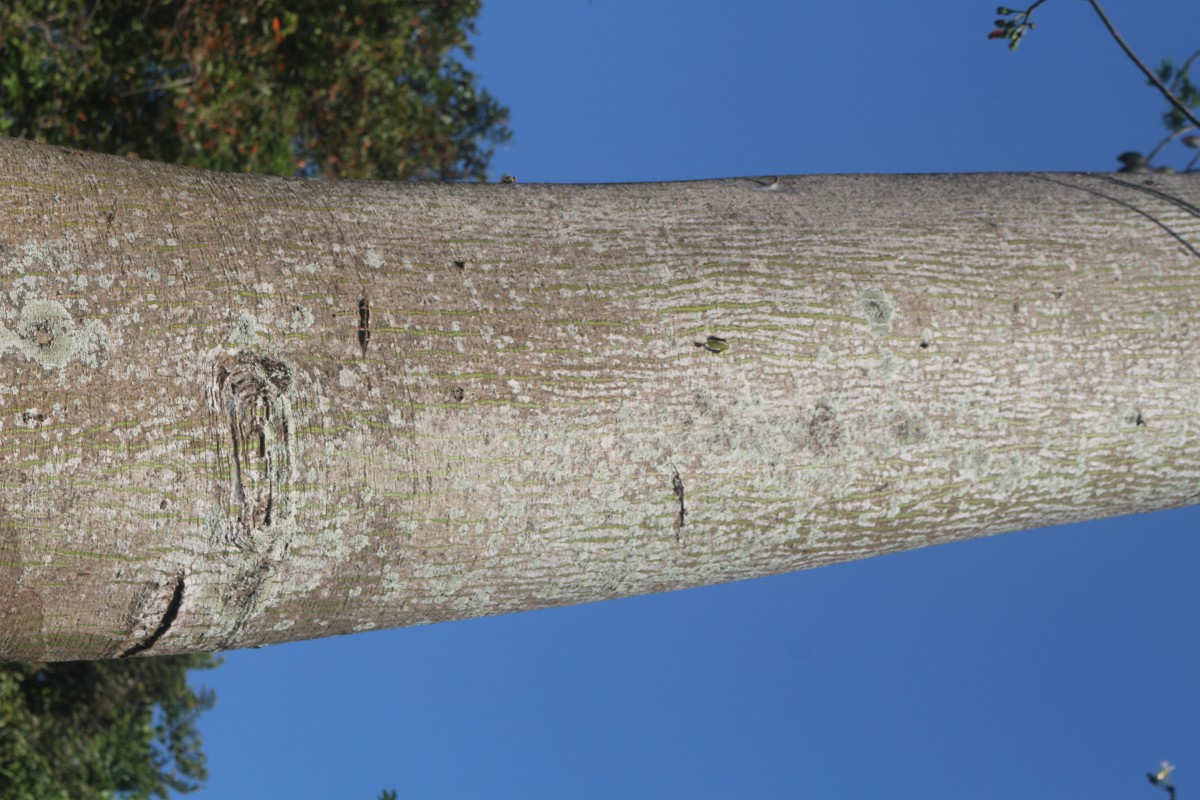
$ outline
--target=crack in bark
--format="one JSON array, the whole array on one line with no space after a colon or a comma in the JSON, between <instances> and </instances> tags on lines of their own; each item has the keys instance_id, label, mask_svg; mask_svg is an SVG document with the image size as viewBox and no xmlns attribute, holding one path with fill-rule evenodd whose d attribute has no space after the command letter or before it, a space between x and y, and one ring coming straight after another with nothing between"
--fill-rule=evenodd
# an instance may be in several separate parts
<instances>
[{"instance_id":1,"label":"crack in bark","mask_svg":"<svg viewBox=\"0 0 1200 800\"><path fill-rule=\"evenodd\" d=\"M176 579L176 584L172 596L162 619L156 629L141 641L129 647L120 653L118 658L127 658L149 650L162 636L166 634L175 620L182 604L185 585L184 577L181 573Z\"/></svg>"},{"instance_id":2,"label":"crack in bark","mask_svg":"<svg viewBox=\"0 0 1200 800\"><path fill-rule=\"evenodd\" d=\"M361 348L363 358L366 357L368 346L370 339L370 310L368 300L365 293L358 303L358 315L359 321L357 334L357 338Z\"/></svg>"},{"instance_id":3,"label":"crack in bark","mask_svg":"<svg viewBox=\"0 0 1200 800\"><path fill-rule=\"evenodd\" d=\"M675 520L674 527L677 539L682 537L682 529L685 523L686 513L684 494L684 486L680 475L676 467L672 466L672 486L673 492L678 501L679 507Z\"/></svg>"}]
</instances>

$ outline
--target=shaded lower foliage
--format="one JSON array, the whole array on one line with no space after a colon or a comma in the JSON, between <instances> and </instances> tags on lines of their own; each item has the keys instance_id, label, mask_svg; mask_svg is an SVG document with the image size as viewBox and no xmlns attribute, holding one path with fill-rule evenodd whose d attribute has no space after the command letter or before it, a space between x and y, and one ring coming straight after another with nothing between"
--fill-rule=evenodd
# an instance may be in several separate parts
<instances>
[{"instance_id":1,"label":"shaded lower foliage","mask_svg":"<svg viewBox=\"0 0 1200 800\"><path fill-rule=\"evenodd\" d=\"M169 790L188 792L198 788L207 776L201 738L196 728L197 717L215 704L215 696L208 690L195 691L187 684L187 670L218 667L220 658L207 654L101 661L0 663L0 799L5 800L87 800L91 798L167 798Z\"/></svg>"}]
</instances>

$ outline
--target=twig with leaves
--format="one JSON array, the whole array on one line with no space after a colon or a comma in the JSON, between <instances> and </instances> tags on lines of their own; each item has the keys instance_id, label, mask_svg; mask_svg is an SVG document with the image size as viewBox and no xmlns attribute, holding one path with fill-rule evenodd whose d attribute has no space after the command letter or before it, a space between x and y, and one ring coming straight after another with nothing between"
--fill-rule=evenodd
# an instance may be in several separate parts
<instances>
[{"instance_id":1,"label":"twig with leaves","mask_svg":"<svg viewBox=\"0 0 1200 800\"><path fill-rule=\"evenodd\" d=\"M1175 788L1169 777L1176 767L1164 759L1160 764L1160 768L1155 772L1148 772L1147 777L1151 784L1159 787L1167 791L1171 800L1175 800Z\"/></svg>"},{"instance_id":2,"label":"twig with leaves","mask_svg":"<svg viewBox=\"0 0 1200 800\"><path fill-rule=\"evenodd\" d=\"M1180 137L1183 144L1191 148L1200 149L1200 136L1183 136L1188 132L1200 130L1200 118L1192 111L1192 107L1200 107L1200 91L1189 79L1189 69L1200 55L1200 50L1190 56L1177 71L1167 58L1157 72L1150 69L1129 46L1103 8L1097 0L1087 0L1116 42L1155 88L1168 100L1172 107L1164 117L1164 122L1172 133L1147 156L1134 152L1122 154L1119 158L1124 164L1120 171L1129 172L1149 172L1151 159L1167 144ZM1006 39L1010 50L1015 50L1025 35L1035 27L1031 19L1033 11L1047 0L1036 0L1027 9L1017 10L1002 6L995 11L1000 18L994 21L995 28L989 33L988 39ZM1200 160L1200 153L1187 165L1186 171L1192 171Z\"/></svg>"}]
</instances>

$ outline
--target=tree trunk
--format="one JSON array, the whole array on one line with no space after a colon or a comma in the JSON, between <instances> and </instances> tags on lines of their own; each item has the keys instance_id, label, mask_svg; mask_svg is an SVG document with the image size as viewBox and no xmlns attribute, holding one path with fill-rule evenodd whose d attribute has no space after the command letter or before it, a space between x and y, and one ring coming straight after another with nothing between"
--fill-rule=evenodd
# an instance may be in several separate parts
<instances>
[{"instance_id":1,"label":"tree trunk","mask_svg":"<svg viewBox=\"0 0 1200 800\"><path fill-rule=\"evenodd\" d=\"M0 658L73 659L214 650L597 600L793 570L997 532L1196 503L1200 495L1200 284L1200 178L1179 176L1047 175L825 176L608 186L341 183L222 175L0 139Z\"/></svg>"}]
</instances>

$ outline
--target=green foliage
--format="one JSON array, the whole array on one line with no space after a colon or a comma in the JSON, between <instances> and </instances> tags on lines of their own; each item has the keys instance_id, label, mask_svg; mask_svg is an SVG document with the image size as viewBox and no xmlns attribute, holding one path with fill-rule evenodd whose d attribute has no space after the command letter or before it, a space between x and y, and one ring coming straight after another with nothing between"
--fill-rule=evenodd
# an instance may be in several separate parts
<instances>
[{"instance_id":1,"label":"green foliage","mask_svg":"<svg viewBox=\"0 0 1200 800\"><path fill-rule=\"evenodd\" d=\"M1097 0L1088 0L1089 4L1126 55L1148 79L1149 84L1159 91L1171 106L1163 116L1163 122L1171 133L1147 154L1136 151L1126 151L1116 158L1123 164L1118 173L1175 172L1174 168L1167 165L1153 166L1153 160L1164 147L1177 139L1186 147L1200 151L1200 134L1184 135L1200 129L1200 118L1191 110L1200 108L1200 90L1190 79L1190 68L1200 56L1200 51L1193 53L1179 68L1175 68L1171 58L1166 58L1158 69L1151 71L1129 46ZM1009 50L1015 50L1025 35L1035 27L1031 19L1032 13L1047 0L1035 0L1027 9L1019 10L1001 6L995 9L1000 18L993 21L993 29L988 35L988 39L1008 41ZM1183 171L1194 172L1200 164L1200 153L1192 158Z\"/></svg>"},{"instance_id":2,"label":"green foliage","mask_svg":"<svg viewBox=\"0 0 1200 800\"><path fill-rule=\"evenodd\" d=\"M1189 108L1200 109L1200 89L1190 80L1190 69L1200 55L1200 50L1190 56L1177 70L1170 57L1164 58L1162 63L1156 71L1159 79L1181 103ZM1170 132L1178 132L1189 127L1194 127L1179 108L1172 106L1163 116L1163 121Z\"/></svg>"},{"instance_id":3,"label":"green foliage","mask_svg":"<svg viewBox=\"0 0 1200 800\"><path fill-rule=\"evenodd\" d=\"M470 36L481 0L103 0L5 0L0 11L0 133L51 143L223 170L365 178L483 179L494 144L508 140L507 111L482 89L462 62L471 56Z\"/></svg>"},{"instance_id":4,"label":"green foliage","mask_svg":"<svg viewBox=\"0 0 1200 800\"><path fill-rule=\"evenodd\" d=\"M206 654L87 662L0 663L0 799L11 800L106 800L115 797L138 799L168 796L168 789L186 793L199 787L206 774L196 718L215 704L215 696L207 690L196 693L186 684L187 669L210 669L220 664L220 658Z\"/></svg>"}]
</instances>

